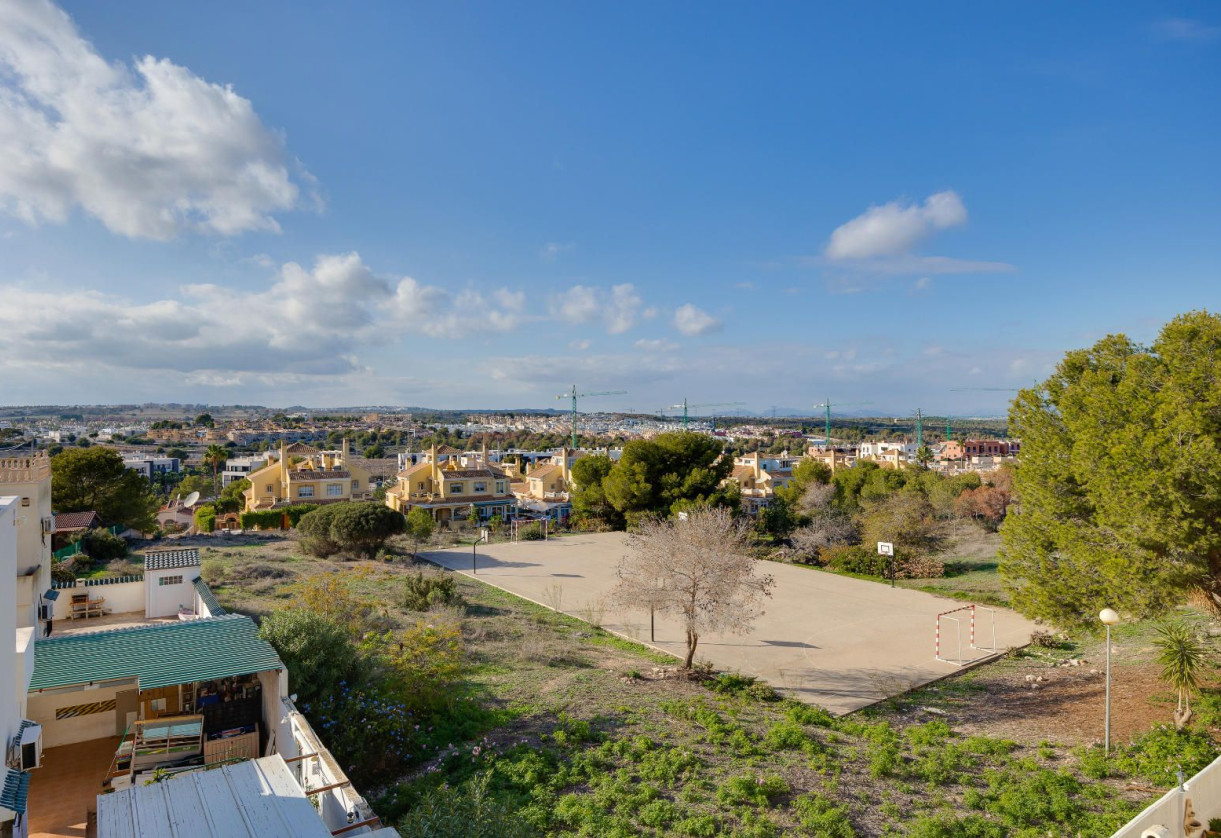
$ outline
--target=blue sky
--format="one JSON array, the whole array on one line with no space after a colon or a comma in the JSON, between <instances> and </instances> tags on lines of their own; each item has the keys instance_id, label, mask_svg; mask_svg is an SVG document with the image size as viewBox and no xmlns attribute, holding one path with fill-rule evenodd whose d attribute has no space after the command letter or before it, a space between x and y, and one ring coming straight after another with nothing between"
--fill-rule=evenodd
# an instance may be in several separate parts
<instances>
[{"instance_id":1,"label":"blue sky","mask_svg":"<svg viewBox=\"0 0 1221 838\"><path fill-rule=\"evenodd\" d=\"M756 410L869 400L880 413L1003 413L1005 392L952 389L1021 387L1047 374L1062 353L1119 330L1148 341L1166 319L1192 308L1214 308L1220 255L1221 15L1216 4L827 4L322 3L0 2L0 401L8 404L163 400L217 403L547 408L567 385L629 391L598 406L650 410L675 402L743 401Z\"/></svg>"}]
</instances>

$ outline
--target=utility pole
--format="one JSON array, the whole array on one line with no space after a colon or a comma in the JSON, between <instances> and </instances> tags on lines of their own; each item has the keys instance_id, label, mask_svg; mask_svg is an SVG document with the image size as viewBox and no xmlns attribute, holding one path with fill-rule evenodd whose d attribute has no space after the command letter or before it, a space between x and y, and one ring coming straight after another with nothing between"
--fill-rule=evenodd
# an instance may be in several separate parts
<instances>
[{"instance_id":1,"label":"utility pole","mask_svg":"<svg viewBox=\"0 0 1221 838\"><path fill-rule=\"evenodd\" d=\"M561 394L556 397L559 400L564 400L571 399L571 435L572 447L575 451L577 447L577 413L578 399L590 397L626 394L626 391L606 391L583 393L578 393L575 385L572 385L570 393Z\"/></svg>"}]
</instances>

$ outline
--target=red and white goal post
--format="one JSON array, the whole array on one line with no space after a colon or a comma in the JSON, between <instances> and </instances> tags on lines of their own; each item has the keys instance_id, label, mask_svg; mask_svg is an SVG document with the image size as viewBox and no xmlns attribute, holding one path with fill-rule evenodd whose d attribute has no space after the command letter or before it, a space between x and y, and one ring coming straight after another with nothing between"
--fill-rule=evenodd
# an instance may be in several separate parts
<instances>
[{"instance_id":1,"label":"red and white goal post","mask_svg":"<svg viewBox=\"0 0 1221 838\"><path fill-rule=\"evenodd\" d=\"M935 633L935 660L963 666L971 662L963 658L962 637L962 619L969 619L969 649L984 651L997 654L996 615L995 609L975 604L971 604L940 613L936 616ZM957 658L953 659L942 656L942 620L954 623ZM979 610L989 613L991 625L991 647L980 646L976 644L977 614ZM961 615L965 611L970 615ZM961 616L950 616L957 614Z\"/></svg>"}]
</instances>

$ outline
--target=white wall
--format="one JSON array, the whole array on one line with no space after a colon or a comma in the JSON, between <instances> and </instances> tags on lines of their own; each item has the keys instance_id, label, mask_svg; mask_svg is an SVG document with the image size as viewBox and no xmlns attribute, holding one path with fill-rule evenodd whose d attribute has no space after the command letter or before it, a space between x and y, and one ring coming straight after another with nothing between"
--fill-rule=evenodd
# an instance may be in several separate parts
<instances>
[{"instance_id":1,"label":"white wall","mask_svg":"<svg viewBox=\"0 0 1221 838\"><path fill-rule=\"evenodd\" d=\"M1190 801L1195 815L1195 819L1207 824L1211 818L1221 817L1221 758L1218 758L1185 784L1186 789L1174 788L1114 834L1111 838L1141 838L1146 830L1163 827L1167 830L1164 834L1165 838L1188 838L1183 828L1186 801Z\"/></svg>"},{"instance_id":2,"label":"white wall","mask_svg":"<svg viewBox=\"0 0 1221 838\"><path fill-rule=\"evenodd\" d=\"M192 581L200 576L200 566L162 570L146 570L144 584L146 601L143 605L147 618L176 616L180 607L193 608L196 596ZM182 582L169 585L162 585L159 580L172 577L182 577Z\"/></svg>"},{"instance_id":3,"label":"white wall","mask_svg":"<svg viewBox=\"0 0 1221 838\"><path fill-rule=\"evenodd\" d=\"M134 690L134 684L75 690L51 694L32 693L28 699L28 714L30 719L43 725L44 748L116 736L116 711L112 709L101 712L60 720L55 719L55 709L64 707L112 700L120 690Z\"/></svg>"},{"instance_id":4,"label":"white wall","mask_svg":"<svg viewBox=\"0 0 1221 838\"><path fill-rule=\"evenodd\" d=\"M7 684L0 692L0 745L7 749L8 742L15 734L21 720L18 692L13 686L23 683L26 662L17 655L18 625L15 617L17 554L17 526L14 515L20 498L12 497L0 497L0 621L0 675Z\"/></svg>"},{"instance_id":5,"label":"white wall","mask_svg":"<svg viewBox=\"0 0 1221 838\"><path fill-rule=\"evenodd\" d=\"M91 599L104 598L103 607L114 614L138 612L145 612L145 581L139 581L89 586L79 584L75 587L59 589L59 596L54 605L54 620L68 620L71 613L71 599L73 594L88 592Z\"/></svg>"}]
</instances>

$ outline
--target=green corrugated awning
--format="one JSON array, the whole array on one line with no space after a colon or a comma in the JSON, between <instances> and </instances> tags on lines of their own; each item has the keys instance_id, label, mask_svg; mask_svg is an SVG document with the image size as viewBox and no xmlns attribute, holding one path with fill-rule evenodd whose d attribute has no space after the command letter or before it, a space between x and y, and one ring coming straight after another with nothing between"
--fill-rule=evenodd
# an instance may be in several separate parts
<instances>
[{"instance_id":1,"label":"green corrugated awning","mask_svg":"<svg viewBox=\"0 0 1221 838\"><path fill-rule=\"evenodd\" d=\"M193 581L193 585L200 598L209 611L211 616L216 616L225 615L226 611L219 604L214 595L202 578L197 578Z\"/></svg>"},{"instance_id":2,"label":"green corrugated awning","mask_svg":"<svg viewBox=\"0 0 1221 838\"><path fill-rule=\"evenodd\" d=\"M137 677L141 690L278 669L284 667L272 646L258 636L257 628L250 618L240 615L227 615L216 617L47 638L36 643L34 671L29 686L30 691Z\"/></svg>"}]
</instances>

